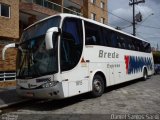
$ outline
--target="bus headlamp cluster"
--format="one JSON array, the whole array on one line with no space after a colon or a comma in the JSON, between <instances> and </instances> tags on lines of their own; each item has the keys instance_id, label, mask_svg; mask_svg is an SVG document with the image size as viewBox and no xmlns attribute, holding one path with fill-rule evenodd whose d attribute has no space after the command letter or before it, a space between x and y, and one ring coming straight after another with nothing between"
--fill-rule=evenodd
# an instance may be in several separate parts
<instances>
[{"instance_id":1,"label":"bus headlamp cluster","mask_svg":"<svg viewBox=\"0 0 160 120\"><path fill-rule=\"evenodd\" d=\"M52 82L48 82L42 85L43 88L47 88L52 87L58 84L58 81L50 81Z\"/></svg>"}]
</instances>

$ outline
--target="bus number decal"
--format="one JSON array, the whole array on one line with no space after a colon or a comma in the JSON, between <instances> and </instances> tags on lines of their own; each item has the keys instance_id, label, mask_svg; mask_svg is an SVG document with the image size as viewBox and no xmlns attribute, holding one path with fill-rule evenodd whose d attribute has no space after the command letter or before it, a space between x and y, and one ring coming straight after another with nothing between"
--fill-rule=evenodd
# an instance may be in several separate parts
<instances>
[{"instance_id":1,"label":"bus number decal","mask_svg":"<svg viewBox=\"0 0 160 120\"><path fill-rule=\"evenodd\" d=\"M82 85L82 80L80 81L76 81L76 86Z\"/></svg>"}]
</instances>

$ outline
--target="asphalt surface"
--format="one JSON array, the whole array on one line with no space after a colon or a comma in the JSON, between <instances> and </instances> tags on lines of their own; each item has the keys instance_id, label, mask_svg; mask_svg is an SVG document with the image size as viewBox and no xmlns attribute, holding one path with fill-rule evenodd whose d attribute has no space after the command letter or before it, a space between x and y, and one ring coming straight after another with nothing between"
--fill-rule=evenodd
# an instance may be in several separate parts
<instances>
[{"instance_id":1,"label":"asphalt surface","mask_svg":"<svg viewBox=\"0 0 160 120\"><path fill-rule=\"evenodd\" d=\"M67 120L81 119L85 120L92 119L106 119L115 119L120 120L118 119L147 120L160 120L160 75L155 75L145 81L139 80L137 80L118 85L107 88L105 93L100 97L96 98L92 98L89 93L62 100L40 101L38 101L33 104L31 104L17 110L3 114L0 117L2 120L6 120L6 118L14 118L19 120L23 119L24 120L48 120L52 119Z\"/></svg>"},{"instance_id":2,"label":"asphalt surface","mask_svg":"<svg viewBox=\"0 0 160 120\"><path fill-rule=\"evenodd\" d=\"M8 87L4 88L0 88L0 109L2 109L8 107L12 105L26 101L28 99L24 99L20 97L17 95L15 87Z\"/></svg>"}]
</instances>

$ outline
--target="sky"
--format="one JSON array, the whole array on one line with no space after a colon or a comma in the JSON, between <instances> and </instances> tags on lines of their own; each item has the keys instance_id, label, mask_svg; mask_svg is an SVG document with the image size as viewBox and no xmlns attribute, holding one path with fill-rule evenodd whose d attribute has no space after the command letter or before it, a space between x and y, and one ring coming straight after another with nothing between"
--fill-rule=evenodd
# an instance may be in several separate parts
<instances>
[{"instance_id":1,"label":"sky","mask_svg":"<svg viewBox=\"0 0 160 120\"><path fill-rule=\"evenodd\" d=\"M138 22L138 23L136 26L136 36L141 38L151 43L151 46L157 48L157 43L160 51L160 0L145 0L145 3L141 3L137 5L136 5L135 9L136 13L134 14L141 12L142 16L142 22ZM109 17L109 21L108 22L110 26L114 27L114 28L118 26L119 27L124 31L128 33L133 34L133 29L132 25L133 17L133 12L132 6L129 6L129 4L130 0L108 0L108 8L109 14L108 12Z\"/></svg>"}]
</instances>

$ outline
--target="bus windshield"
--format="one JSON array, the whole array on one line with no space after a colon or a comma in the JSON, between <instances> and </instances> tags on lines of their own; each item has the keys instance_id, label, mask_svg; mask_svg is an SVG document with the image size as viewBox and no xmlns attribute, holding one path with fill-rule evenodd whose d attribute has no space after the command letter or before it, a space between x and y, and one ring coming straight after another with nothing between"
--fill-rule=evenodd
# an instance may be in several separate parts
<instances>
[{"instance_id":1,"label":"bus windshield","mask_svg":"<svg viewBox=\"0 0 160 120\"><path fill-rule=\"evenodd\" d=\"M53 43L55 47L53 49L49 50L46 49L45 42L45 34L49 28L54 27L59 27L60 19L60 17L53 17L52 19L46 20L35 25L25 31L24 32L21 39L21 43L18 50L17 61L17 78L24 79L29 79L42 76L51 74L59 72L58 71L58 59L57 55L58 53L57 42L58 41L53 38Z\"/></svg>"}]
</instances>

